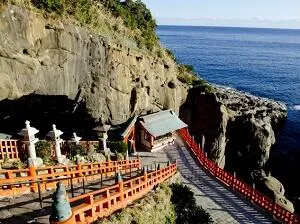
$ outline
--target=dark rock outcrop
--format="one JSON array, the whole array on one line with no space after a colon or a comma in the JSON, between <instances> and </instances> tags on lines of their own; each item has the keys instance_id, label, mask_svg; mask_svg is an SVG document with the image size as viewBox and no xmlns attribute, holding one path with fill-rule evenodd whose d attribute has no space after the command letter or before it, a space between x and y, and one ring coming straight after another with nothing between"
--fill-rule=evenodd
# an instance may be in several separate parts
<instances>
[{"instance_id":1,"label":"dark rock outcrop","mask_svg":"<svg viewBox=\"0 0 300 224\"><path fill-rule=\"evenodd\" d=\"M190 89L186 103L182 106L180 114L181 118L189 125L191 131L198 139L200 143L203 134L205 137L205 148L209 155L219 166L228 170L250 173L253 169L261 169L265 164L269 157L271 147L275 142L275 136L274 131L279 127L281 122L285 119L287 112L285 105L268 99L256 97L252 95L221 87L216 87L213 93L203 93L200 88Z\"/></svg>"},{"instance_id":2,"label":"dark rock outcrop","mask_svg":"<svg viewBox=\"0 0 300 224\"><path fill-rule=\"evenodd\" d=\"M181 107L180 114L181 118L188 124L191 132L201 144L203 135L205 138L204 150L208 153L209 157L217 163L221 167L233 173L234 171L241 178L250 183L254 182L258 184L260 190L273 198L276 202L292 212L294 211L293 205L284 195L284 189L281 183L275 178L271 176L260 175L261 178L253 178L250 174L257 170L264 174L263 170L269 158L271 147L275 142L275 133L287 116L287 109L285 105L268 99L256 97L252 95L240 92L236 90L220 87L215 87L215 91L210 93L203 92L201 88L190 89L186 103Z\"/></svg>"},{"instance_id":3,"label":"dark rock outcrop","mask_svg":"<svg viewBox=\"0 0 300 224\"><path fill-rule=\"evenodd\" d=\"M280 205L285 208L289 211L293 213L295 210L292 202L288 200L285 196L285 191L284 187L280 181L274 177L270 175L266 175L264 171L262 170L258 171L256 170L251 173L251 175L256 184L256 188L265 195L272 199L279 205Z\"/></svg>"}]
</instances>

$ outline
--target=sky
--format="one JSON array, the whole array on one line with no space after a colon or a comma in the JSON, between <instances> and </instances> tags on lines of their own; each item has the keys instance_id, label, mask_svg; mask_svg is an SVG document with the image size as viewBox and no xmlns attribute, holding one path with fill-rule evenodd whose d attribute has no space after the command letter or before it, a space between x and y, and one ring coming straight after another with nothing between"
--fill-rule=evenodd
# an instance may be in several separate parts
<instances>
[{"instance_id":1,"label":"sky","mask_svg":"<svg viewBox=\"0 0 300 224\"><path fill-rule=\"evenodd\" d=\"M142 0L152 12L159 25L197 25L220 26L234 26L257 27L284 28L296 28L300 29L300 0L180 0Z\"/></svg>"}]
</instances>

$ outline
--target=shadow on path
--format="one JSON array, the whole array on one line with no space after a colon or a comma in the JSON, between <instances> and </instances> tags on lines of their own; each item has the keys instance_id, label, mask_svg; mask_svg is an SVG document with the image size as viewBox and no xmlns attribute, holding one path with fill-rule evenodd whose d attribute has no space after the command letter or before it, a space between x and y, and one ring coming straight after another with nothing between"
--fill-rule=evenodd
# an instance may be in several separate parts
<instances>
[{"instance_id":1,"label":"shadow on path","mask_svg":"<svg viewBox=\"0 0 300 224\"><path fill-rule=\"evenodd\" d=\"M170 160L177 160L178 168L181 174L187 181L183 181L183 183L189 185L191 184L201 191L201 193L195 192L198 196L203 197L208 197L213 203L215 208L208 208L212 210L219 211L226 212L230 216L239 223L275 223L272 218L249 202L243 199L239 196L217 181L201 167L184 145L181 141L177 141L173 146L171 146L164 150Z\"/></svg>"}]
</instances>

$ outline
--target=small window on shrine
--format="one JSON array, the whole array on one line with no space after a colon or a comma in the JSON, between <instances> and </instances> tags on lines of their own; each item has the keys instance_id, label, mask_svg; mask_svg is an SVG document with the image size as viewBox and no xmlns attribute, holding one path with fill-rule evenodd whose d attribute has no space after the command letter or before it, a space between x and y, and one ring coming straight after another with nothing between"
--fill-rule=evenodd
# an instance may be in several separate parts
<instances>
[{"instance_id":1,"label":"small window on shrine","mask_svg":"<svg viewBox=\"0 0 300 224\"><path fill-rule=\"evenodd\" d=\"M146 131L144 137L144 139L148 142L150 142L150 137L151 139L150 133L149 135Z\"/></svg>"}]
</instances>

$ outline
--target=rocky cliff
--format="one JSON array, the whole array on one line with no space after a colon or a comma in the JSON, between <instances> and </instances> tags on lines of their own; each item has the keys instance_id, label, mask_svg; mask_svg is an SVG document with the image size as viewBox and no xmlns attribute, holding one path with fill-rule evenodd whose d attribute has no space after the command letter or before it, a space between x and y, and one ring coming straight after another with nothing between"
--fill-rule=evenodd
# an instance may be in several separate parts
<instances>
[{"instance_id":1,"label":"rocky cliff","mask_svg":"<svg viewBox=\"0 0 300 224\"><path fill-rule=\"evenodd\" d=\"M176 75L177 64L168 57L158 57L148 53L143 53L118 44L109 43L108 38L96 34L87 29L76 26L67 21L52 20L46 19L41 16L12 5L2 9L0 16L0 100L13 100L30 95L38 95L65 96L74 103L68 109L74 112L80 104L84 104L89 115L96 121L115 124L122 123L135 113L140 113L144 111L155 111L172 108L177 111L185 99L187 91L185 86L177 80Z\"/></svg>"},{"instance_id":2,"label":"rocky cliff","mask_svg":"<svg viewBox=\"0 0 300 224\"><path fill-rule=\"evenodd\" d=\"M269 157L271 147L275 142L275 132L283 121L287 114L287 110L284 104L267 99L257 97L231 89L220 87L215 87L215 91L211 93L202 92L200 88L190 89L186 103L181 107L181 117L188 123L193 134L197 136L200 143L203 135L205 138L205 148L211 158L217 162L220 167L229 169L233 171L260 169L264 166Z\"/></svg>"},{"instance_id":3,"label":"rocky cliff","mask_svg":"<svg viewBox=\"0 0 300 224\"><path fill-rule=\"evenodd\" d=\"M190 89L186 102L181 108L180 113L181 118L188 124L191 132L200 143L204 143L204 149L210 158L214 160L219 166L233 173L234 172L241 178L250 183L255 182L259 189L287 209L292 212L294 211L293 205L284 195L285 191L283 186L276 178L266 175L264 171L266 163L269 158L271 148L275 141L275 134L287 116L287 107L281 103L267 99L257 97L231 89L222 87L215 87L215 92L203 92L201 88L196 88ZM203 135L205 141L203 142Z\"/></svg>"}]
</instances>

